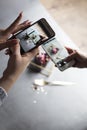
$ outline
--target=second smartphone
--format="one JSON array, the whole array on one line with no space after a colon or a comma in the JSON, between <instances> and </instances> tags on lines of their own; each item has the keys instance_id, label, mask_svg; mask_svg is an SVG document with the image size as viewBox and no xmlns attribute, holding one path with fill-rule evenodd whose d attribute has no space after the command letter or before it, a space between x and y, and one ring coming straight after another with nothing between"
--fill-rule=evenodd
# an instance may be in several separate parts
<instances>
[{"instance_id":1,"label":"second smartphone","mask_svg":"<svg viewBox=\"0 0 87 130\"><path fill-rule=\"evenodd\" d=\"M66 59L69 55L69 54L66 48L60 44L59 40L58 42L56 38L53 38L43 44L42 47L46 52L54 63L56 67L58 67L60 71L63 71L75 64L75 62L76 61L72 60L68 62L65 62L65 57Z\"/></svg>"}]
</instances>

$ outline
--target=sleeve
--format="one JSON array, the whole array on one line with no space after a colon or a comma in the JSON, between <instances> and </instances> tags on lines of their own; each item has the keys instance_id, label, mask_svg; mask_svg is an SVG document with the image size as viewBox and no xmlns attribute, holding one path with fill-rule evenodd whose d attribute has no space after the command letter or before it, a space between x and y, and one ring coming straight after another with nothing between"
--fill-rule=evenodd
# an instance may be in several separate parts
<instances>
[{"instance_id":1,"label":"sleeve","mask_svg":"<svg viewBox=\"0 0 87 130\"><path fill-rule=\"evenodd\" d=\"M7 93L4 88L0 86L0 106L1 106L3 102L6 98L8 96Z\"/></svg>"}]
</instances>

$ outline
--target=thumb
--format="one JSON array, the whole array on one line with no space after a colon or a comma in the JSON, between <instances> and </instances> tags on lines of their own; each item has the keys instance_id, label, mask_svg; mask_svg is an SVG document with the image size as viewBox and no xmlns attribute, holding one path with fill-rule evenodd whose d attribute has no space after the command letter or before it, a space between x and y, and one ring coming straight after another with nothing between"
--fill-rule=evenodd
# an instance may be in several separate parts
<instances>
[{"instance_id":1,"label":"thumb","mask_svg":"<svg viewBox=\"0 0 87 130\"><path fill-rule=\"evenodd\" d=\"M13 40L9 40L3 43L0 43L0 50L2 50L6 48L12 47L12 46L17 44L17 40L15 39L11 39Z\"/></svg>"},{"instance_id":2,"label":"thumb","mask_svg":"<svg viewBox=\"0 0 87 130\"><path fill-rule=\"evenodd\" d=\"M64 61L69 62L72 60L76 60L74 59L78 56L77 55L76 51L73 51L72 55L71 53L67 58L66 57Z\"/></svg>"},{"instance_id":3,"label":"thumb","mask_svg":"<svg viewBox=\"0 0 87 130\"><path fill-rule=\"evenodd\" d=\"M20 45L19 44L20 40L18 38L16 41L16 44L10 48L12 55L21 55L20 52Z\"/></svg>"}]
</instances>

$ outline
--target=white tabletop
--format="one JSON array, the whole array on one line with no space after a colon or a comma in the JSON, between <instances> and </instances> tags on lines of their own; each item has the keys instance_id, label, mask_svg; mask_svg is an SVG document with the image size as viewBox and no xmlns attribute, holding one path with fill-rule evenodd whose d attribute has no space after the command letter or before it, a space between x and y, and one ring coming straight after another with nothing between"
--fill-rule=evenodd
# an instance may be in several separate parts
<instances>
[{"instance_id":1,"label":"white tabletop","mask_svg":"<svg viewBox=\"0 0 87 130\"><path fill-rule=\"evenodd\" d=\"M14 86L9 92L9 96L8 97L0 109L0 130L86 130L87 128L87 83L86 79L87 75L87 69L81 69L83 70L70 68L63 72L60 72L56 67L49 78L49 80L57 80L75 82L76 84L77 85L69 86L63 86L51 87L47 86L44 88L45 92L43 92L37 93L37 91L33 91L32 87L32 83L35 78L40 78L45 77L40 74L29 73L27 68L26 70L23 74L18 80ZM19 11L24 10L24 19L28 18L29 19L35 21L41 17L45 17L49 22L51 24L57 35L56 36L61 42L63 44L70 46L74 48L76 47L75 45L70 39L56 23L53 19L48 13L38 0L31 0L29 1L25 0L24 2L20 0L14 0L16 1L8 0L8 3L4 0L0 3L0 26L5 27L16 17ZM7 60L8 59L3 53L5 52L0 52L0 74L1 74L6 66ZM9 18L9 20L5 20ZM2 10L4 9L5 11Z\"/></svg>"}]
</instances>

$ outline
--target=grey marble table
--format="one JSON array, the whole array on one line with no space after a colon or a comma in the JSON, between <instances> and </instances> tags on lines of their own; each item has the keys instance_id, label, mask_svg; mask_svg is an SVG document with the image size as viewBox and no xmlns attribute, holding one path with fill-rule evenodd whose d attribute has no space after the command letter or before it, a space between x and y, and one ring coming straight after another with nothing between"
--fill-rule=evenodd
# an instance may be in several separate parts
<instances>
[{"instance_id":1,"label":"grey marble table","mask_svg":"<svg viewBox=\"0 0 87 130\"><path fill-rule=\"evenodd\" d=\"M56 68L55 67L52 73L48 79L51 80L57 80L75 82L76 84L72 86L56 86L51 87L49 86L45 86L43 91L38 92L32 89L32 82L37 78L46 78L46 77L40 74L30 73L28 69L28 67L25 72L23 74L18 80L9 92L8 97L0 108L0 130L87 130L87 78L87 69L81 69L83 70L70 68L63 72L61 72ZM24 19L29 18L34 21L42 17L44 17L47 19L54 29L56 33L56 36L62 43L67 45L71 47L76 47L75 45L62 30L51 17L45 9L40 3L38 0L22 1L24 0L14 0L16 1L8 0L8 3L4 0L1 2L0 0L0 27L6 27L17 15L22 9L24 12ZM6 65L8 58L4 55L4 51L3 51L1 52L0 53L0 77Z\"/></svg>"}]
</instances>

